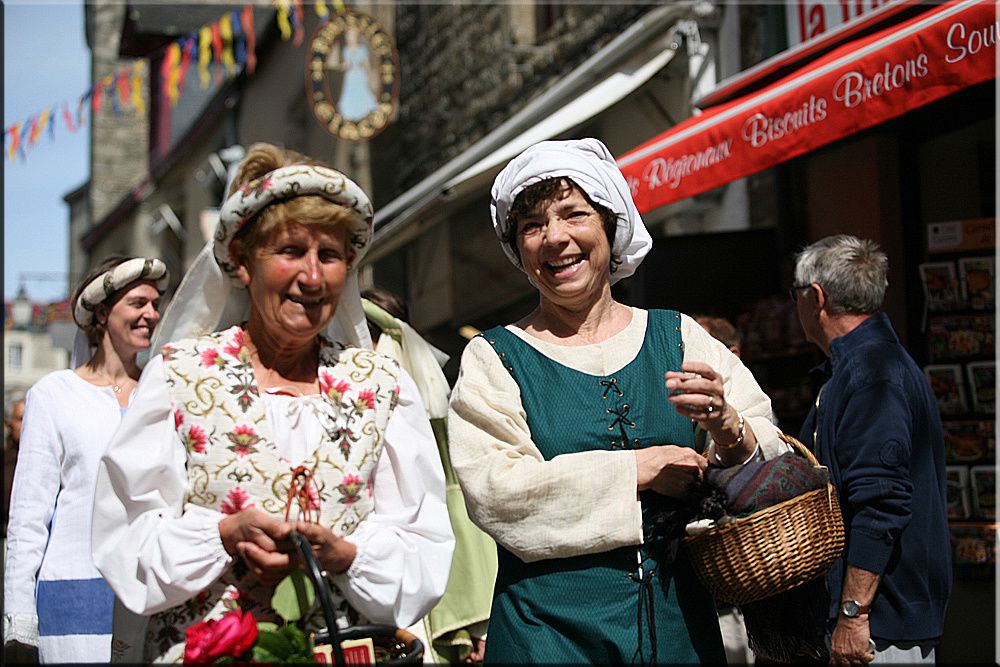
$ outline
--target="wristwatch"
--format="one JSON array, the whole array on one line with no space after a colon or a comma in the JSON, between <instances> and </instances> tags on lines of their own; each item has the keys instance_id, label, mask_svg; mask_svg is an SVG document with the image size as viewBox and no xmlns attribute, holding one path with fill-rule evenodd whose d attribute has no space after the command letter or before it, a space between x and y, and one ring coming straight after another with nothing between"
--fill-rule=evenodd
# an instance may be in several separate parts
<instances>
[{"instance_id":1,"label":"wristwatch","mask_svg":"<svg viewBox=\"0 0 1000 667\"><path fill-rule=\"evenodd\" d=\"M863 605L856 600L849 599L842 602L840 612L842 616L849 618L856 618L863 614L868 614L871 608L870 605Z\"/></svg>"}]
</instances>

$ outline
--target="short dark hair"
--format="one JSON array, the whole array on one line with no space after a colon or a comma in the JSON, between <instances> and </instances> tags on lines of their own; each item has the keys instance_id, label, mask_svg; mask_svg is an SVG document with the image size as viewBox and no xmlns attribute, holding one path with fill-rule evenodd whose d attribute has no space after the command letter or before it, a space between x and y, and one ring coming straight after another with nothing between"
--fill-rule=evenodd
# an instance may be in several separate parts
<instances>
[{"instance_id":1,"label":"short dark hair","mask_svg":"<svg viewBox=\"0 0 1000 667\"><path fill-rule=\"evenodd\" d=\"M590 196L569 177L561 176L544 179L526 187L515 198L507 214L506 227L500 240L511 249L515 257L521 262L517 240L517 224L520 219L537 213L540 209L558 199L566 198L574 189L581 193L586 200L602 218L603 226L611 251L611 273L615 272L622 261L620 257L614 253L614 244L618 223L618 216L607 207L592 200Z\"/></svg>"}]
</instances>

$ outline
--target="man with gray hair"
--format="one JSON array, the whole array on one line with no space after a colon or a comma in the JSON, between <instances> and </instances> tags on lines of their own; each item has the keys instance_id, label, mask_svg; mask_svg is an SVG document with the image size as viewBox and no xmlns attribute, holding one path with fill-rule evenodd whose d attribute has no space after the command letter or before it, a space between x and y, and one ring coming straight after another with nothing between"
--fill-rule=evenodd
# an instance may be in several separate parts
<instances>
[{"instance_id":1,"label":"man with gray hair","mask_svg":"<svg viewBox=\"0 0 1000 667\"><path fill-rule=\"evenodd\" d=\"M811 373L819 388L816 401L804 424L799 439L811 446L836 486L845 521L846 541L844 555L829 572L831 655L833 664L934 662L934 650L942 634L945 612L951 588L951 557L946 511L944 444L938 406L927 379L899 341L887 316L880 309L887 284L887 257L874 242L838 234L812 244L796 255L795 282L791 291L806 338L821 348L828 359Z\"/></svg>"}]
</instances>

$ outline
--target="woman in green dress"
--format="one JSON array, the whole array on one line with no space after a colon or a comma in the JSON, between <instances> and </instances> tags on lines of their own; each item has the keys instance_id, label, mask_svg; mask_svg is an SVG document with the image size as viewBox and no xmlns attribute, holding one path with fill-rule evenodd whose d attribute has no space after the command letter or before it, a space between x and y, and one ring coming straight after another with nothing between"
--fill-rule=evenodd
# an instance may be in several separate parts
<instances>
[{"instance_id":1,"label":"woman in green dress","mask_svg":"<svg viewBox=\"0 0 1000 667\"><path fill-rule=\"evenodd\" d=\"M770 401L738 358L687 316L674 311L644 311L613 300L611 283L632 274L652 245L627 186L608 149L596 139L538 143L516 158L497 176L492 193L493 222L505 253L539 291L539 306L518 322L486 331L467 345L449 408L450 453L472 520L497 541L499 566L486 649L486 663L724 663L725 659L713 600L696 579L685 554L651 529L652 519L679 509L709 463L737 466L755 457L771 458L787 451L770 420ZM705 457L695 449L696 428L707 432Z\"/></svg>"}]
</instances>

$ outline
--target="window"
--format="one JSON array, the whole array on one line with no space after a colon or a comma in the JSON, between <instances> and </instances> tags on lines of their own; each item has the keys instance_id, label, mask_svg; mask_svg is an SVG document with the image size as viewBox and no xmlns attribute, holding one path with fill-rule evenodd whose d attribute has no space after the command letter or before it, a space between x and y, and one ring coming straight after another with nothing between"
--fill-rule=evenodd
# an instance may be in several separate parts
<instances>
[{"instance_id":1,"label":"window","mask_svg":"<svg viewBox=\"0 0 1000 667\"><path fill-rule=\"evenodd\" d=\"M8 346L8 369L11 371L21 371L23 364L23 346L19 343L15 343Z\"/></svg>"}]
</instances>

